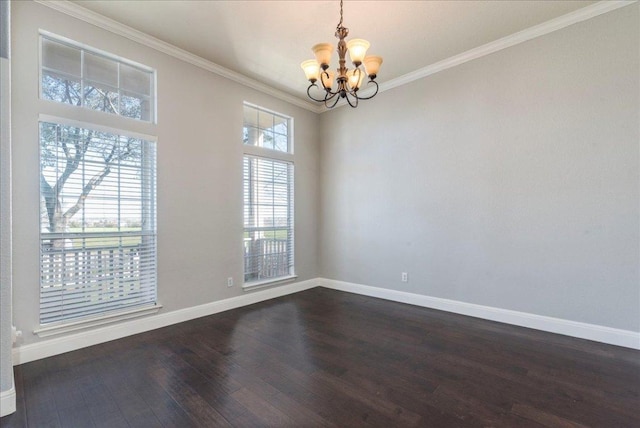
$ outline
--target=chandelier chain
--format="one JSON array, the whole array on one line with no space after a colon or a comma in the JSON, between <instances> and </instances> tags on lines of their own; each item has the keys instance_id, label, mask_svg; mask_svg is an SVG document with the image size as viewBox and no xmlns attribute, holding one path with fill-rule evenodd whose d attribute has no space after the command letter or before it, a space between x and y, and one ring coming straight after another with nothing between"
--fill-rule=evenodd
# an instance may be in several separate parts
<instances>
[{"instance_id":1,"label":"chandelier chain","mask_svg":"<svg viewBox=\"0 0 640 428\"><path fill-rule=\"evenodd\" d=\"M340 0L340 20L336 28L338 29L342 27L343 19L343 0Z\"/></svg>"}]
</instances>

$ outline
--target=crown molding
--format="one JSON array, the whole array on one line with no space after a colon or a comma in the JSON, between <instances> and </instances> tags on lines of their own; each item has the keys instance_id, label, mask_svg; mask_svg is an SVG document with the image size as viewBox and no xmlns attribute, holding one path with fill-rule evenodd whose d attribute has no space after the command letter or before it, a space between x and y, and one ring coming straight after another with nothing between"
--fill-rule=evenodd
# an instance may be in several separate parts
<instances>
[{"instance_id":1,"label":"crown molding","mask_svg":"<svg viewBox=\"0 0 640 428\"><path fill-rule=\"evenodd\" d=\"M323 113L330 110L322 105L312 103L226 68L137 30L66 0L33 0L38 3L156 50L243 85L310 111L317 113ZM431 75L516 45L632 4L639 0L604 0L575 11L475 48L385 82L379 83L379 93L404 85ZM362 96L368 96L373 91L362 90ZM347 102L339 102L336 108L344 106Z\"/></svg>"},{"instance_id":2,"label":"crown molding","mask_svg":"<svg viewBox=\"0 0 640 428\"><path fill-rule=\"evenodd\" d=\"M200 57L189 52L142 32L66 0L35 0L35 2L113 33L203 69L243 85L318 114L322 109L317 105L265 84Z\"/></svg>"},{"instance_id":3,"label":"crown molding","mask_svg":"<svg viewBox=\"0 0 640 428\"><path fill-rule=\"evenodd\" d=\"M578 23L635 3L639 0L618 0L612 1L604 0L569 13L494 41L488 43L406 74L379 84L379 93L401 86L445 70L502 50ZM369 96L373 91L362 90L362 96ZM330 110L323 106L320 113L323 113ZM336 107L347 105L346 103L339 103Z\"/></svg>"}]
</instances>

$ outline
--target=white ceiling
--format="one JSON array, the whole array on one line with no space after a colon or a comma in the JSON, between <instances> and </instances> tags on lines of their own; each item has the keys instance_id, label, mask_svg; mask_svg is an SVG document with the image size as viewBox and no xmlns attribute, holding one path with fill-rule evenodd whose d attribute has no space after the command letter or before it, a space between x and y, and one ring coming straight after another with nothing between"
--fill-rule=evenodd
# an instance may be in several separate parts
<instances>
[{"instance_id":1,"label":"white ceiling","mask_svg":"<svg viewBox=\"0 0 640 428\"><path fill-rule=\"evenodd\" d=\"M135 0L119 1L83 0L74 3L157 38L234 71L306 100L307 82L300 67L302 61L313 57L310 47L319 42L337 43L334 34L339 17L339 1L249 1ZM364 38L372 43L368 53L382 55L384 62L377 79L380 84L482 45L592 4L594 1L367 1L344 0L344 26L350 29L349 38ZM331 68L337 66L336 54Z\"/></svg>"}]
</instances>

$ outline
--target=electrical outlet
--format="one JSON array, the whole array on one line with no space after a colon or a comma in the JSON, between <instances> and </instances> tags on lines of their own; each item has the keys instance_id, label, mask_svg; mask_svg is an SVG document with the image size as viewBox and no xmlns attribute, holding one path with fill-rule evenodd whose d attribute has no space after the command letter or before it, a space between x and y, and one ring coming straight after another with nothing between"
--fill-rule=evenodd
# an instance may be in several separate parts
<instances>
[{"instance_id":1,"label":"electrical outlet","mask_svg":"<svg viewBox=\"0 0 640 428\"><path fill-rule=\"evenodd\" d=\"M234 285L233 278L234 277L228 277L227 280L227 285L228 287L232 287Z\"/></svg>"},{"instance_id":2,"label":"electrical outlet","mask_svg":"<svg viewBox=\"0 0 640 428\"><path fill-rule=\"evenodd\" d=\"M408 273L406 272L402 272L401 275L401 281L404 282L408 282Z\"/></svg>"}]
</instances>

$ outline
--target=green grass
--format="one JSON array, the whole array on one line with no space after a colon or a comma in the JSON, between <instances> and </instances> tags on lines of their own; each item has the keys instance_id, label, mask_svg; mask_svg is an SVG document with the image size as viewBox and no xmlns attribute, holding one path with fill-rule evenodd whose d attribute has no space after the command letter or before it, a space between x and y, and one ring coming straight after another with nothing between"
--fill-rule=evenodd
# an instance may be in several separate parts
<instances>
[{"instance_id":1,"label":"green grass","mask_svg":"<svg viewBox=\"0 0 640 428\"><path fill-rule=\"evenodd\" d=\"M262 232L262 236L259 236L260 232L256 232L257 238L255 239L275 239L282 240L287 239L287 230L285 229L279 229L275 231ZM250 238L250 233L248 232L244 232L244 236L245 240Z\"/></svg>"},{"instance_id":2,"label":"green grass","mask_svg":"<svg viewBox=\"0 0 640 428\"><path fill-rule=\"evenodd\" d=\"M113 247L117 247L121 245L126 246L136 246L141 244L141 236L125 236L121 238L115 237L93 238L85 238L87 239L77 238L73 238L73 247L78 248ZM84 229L86 233L117 233L118 229L114 227L92 227ZM141 231L140 227L122 227L119 232L132 232ZM69 228L69 232L74 233L82 233L82 228Z\"/></svg>"},{"instance_id":3,"label":"green grass","mask_svg":"<svg viewBox=\"0 0 640 428\"><path fill-rule=\"evenodd\" d=\"M82 238L73 238L73 248L119 247L121 241L123 246L136 246L141 244L141 236L125 236L121 238L116 237L90 238L84 239L84 246ZM262 232L262 236L256 239L272 239L283 240L287 239L287 229L279 229L274 231ZM84 229L86 233L117 233L119 228L113 227L92 227ZM138 227L122 227L119 232L134 232L142 230ZM69 233L82 233L82 228L68 228ZM244 232L244 239L250 239L250 232Z\"/></svg>"}]
</instances>

